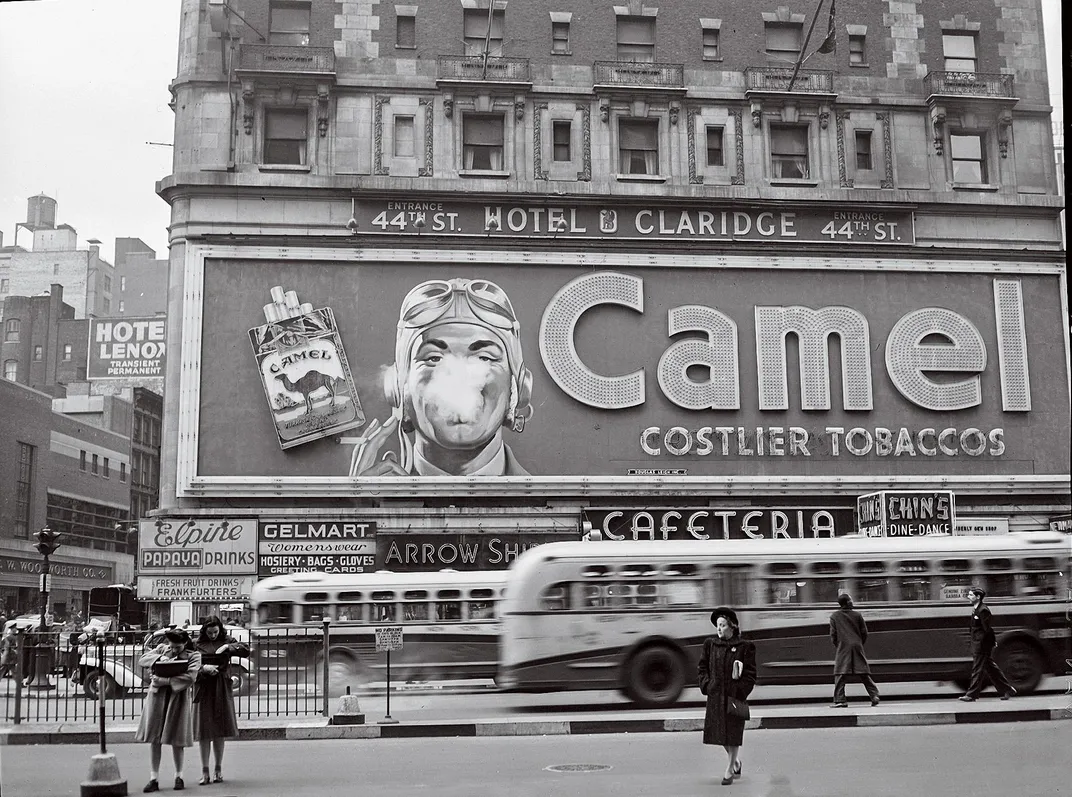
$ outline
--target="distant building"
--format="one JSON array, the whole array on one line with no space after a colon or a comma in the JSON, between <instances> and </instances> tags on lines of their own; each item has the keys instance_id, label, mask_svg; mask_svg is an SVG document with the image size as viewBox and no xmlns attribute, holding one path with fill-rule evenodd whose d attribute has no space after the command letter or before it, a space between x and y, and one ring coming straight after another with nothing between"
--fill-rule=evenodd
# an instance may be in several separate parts
<instances>
[{"instance_id":1,"label":"distant building","mask_svg":"<svg viewBox=\"0 0 1072 797\"><path fill-rule=\"evenodd\" d=\"M75 318L75 308L63 301L64 287L54 283L45 294L34 296L4 296L1 303L3 310L0 344L0 358L4 378L53 395L63 395L65 386L69 383L85 379L87 350L88 320Z\"/></svg>"},{"instance_id":2,"label":"distant building","mask_svg":"<svg viewBox=\"0 0 1072 797\"><path fill-rule=\"evenodd\" d=\"M167 313L167 258L158 259L154 250L138 238L116 238L115 243L115 280L113 284L113 317L149 316Z\"/></svg>"}]
</instances>

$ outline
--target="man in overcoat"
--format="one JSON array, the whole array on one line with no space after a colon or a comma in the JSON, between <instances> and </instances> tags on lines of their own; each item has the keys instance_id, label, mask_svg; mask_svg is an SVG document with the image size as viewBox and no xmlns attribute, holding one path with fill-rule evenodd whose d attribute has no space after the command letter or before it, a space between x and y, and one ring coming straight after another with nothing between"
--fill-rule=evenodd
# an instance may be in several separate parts
<instances>
[{"instance_id":1,"label":"man in overcoat","mask_svg":"<svg viewBox=\"0 0 1072 797\"><path fill-rule=\"evenodd\" d=\"M870 698L872 706L877 706L880 701L879 691L870 674L870 667L863 648L868 636L866 624L861 614L854 609L851 597L844 592L837 598L840 608L832 613L829 620L831 640L836 649L834 669L835 680L833 708L848 708L845 689L846 681L849 675L856 675L863 684Z\"/></svg>"},{"instance_id":2,"label":"man in overcoat","mask_svg":"<svg viewBox=\"0 0 1072 797\"><path fill-rule=\"evenodd\" d=\"M987 679L991 682L1000 695L1002 700L1007 700L1018 691L1010 684L993 657L993 653L996 643L996 636L991 623L991 611L984 603L986 592L980 587L972 587L967 594L972 606L970 626L970 637L973 660L970 686L965 694L959 698L963 702L971 702L977 699L985 687Z\"/></svg>"}]
</instances>

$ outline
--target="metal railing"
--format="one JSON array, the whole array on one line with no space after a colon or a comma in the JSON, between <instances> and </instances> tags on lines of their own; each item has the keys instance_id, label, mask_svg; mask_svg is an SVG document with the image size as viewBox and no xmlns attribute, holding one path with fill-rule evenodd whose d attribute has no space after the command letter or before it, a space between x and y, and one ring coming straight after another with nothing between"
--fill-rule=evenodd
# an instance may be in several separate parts
<instances>
[{"instance_id":1,"label":"metal railing","mask_svg":"<svg viewBox=\"0 0 1072 797\"><path fill-rule=\"evenodd\" d=\"M763 91L784 92L789 91L789 84L794 69L785 67L765 67L749 67L745 70L747 91ZM798 71L792 86L792 93L833 93L833 72L826 70L802 70Z\"/></svg>"},{"instance_id":2,"label":"metal railing","mask_svg":"<svg viewBox=\"0 0 1072 797\"><path fill-rule=\"evenodd\" d=\"M283 73L335 73L334 49L330 47L320 47L289 45L259 44L242 44L240 48L239 69L249 71Z\"/></svg>"},{"instance_id":3,"label":"metal railing","mask_svg":"<svg viewBox=\"0 0 1072 797\"><path fill-rule=\"evenodd\" d=\"M982 97L1013 97L1013 75L1006 74L944 71L932 71L927 74L924 80L924 87L927 94L975 96Z\"/></svg>"},{"instance_id":4,"label":"metal railing","mask_svg":"<svg viewBox=\"0 0 1072 797\"><path fill-rule=\"evenodd\" d=\"M441 80L454 80L500 82L530 82L530 59L495 56L488 56L486 67L484 56L466 56L444 55L437 58L437 77Z\"/></svg>"},{"instance_id":5,"label":"metal railing","mask_svg":"<svg viewBox=\"0 0 1072 797\"><path fill-rule=\"evenodd\" d=\"M684 68L682 64L621 61L594 61L593 66L593 82L598 85L684 88Z\"/></svg>"}]
</instances>

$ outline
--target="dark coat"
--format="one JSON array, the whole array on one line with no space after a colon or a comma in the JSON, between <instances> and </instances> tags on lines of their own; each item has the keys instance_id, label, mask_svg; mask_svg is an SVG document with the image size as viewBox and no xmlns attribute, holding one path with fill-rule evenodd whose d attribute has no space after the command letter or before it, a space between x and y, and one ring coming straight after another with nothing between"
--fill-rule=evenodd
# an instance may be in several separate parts
<instances>
[{"instance_id":1,"label":"dark coat","mask_svg":"<svg viewBox=\"0 0 1072 797\"><path fill-rule=\"evenodd\" d=\"M730 640L723 640L715 636L705 639L698 667L698 681L701 691L707 698L703 735L703 744L737 746L742 745L745 720L728 714L726 703L729 696L746 699L756 683L757 676L755 644L738 636ZM740 679L732 679L733 661L743 662L743 670Z\"/></svg>"},{"instance_id":2,"label":"dark coat","mask_svg":"<svg viewBox=\"0 0 1072 797\"><path fill-rule=\"evenodd\" d=\"M135 741L155 743L180 747L189 747L194 744L190 687L194 682L200 667L200 653L186 649L173 659L168 652L168 645L164 643L143 655L138 662L140 667L150 667L158 660L188 660L190 664L185 674L167 679L169 685L149 687L136 735Z\"/></svg>"},{"instance_id":3,"label":"dark coat","mask_svg":"<svg viewBox=\"0 0 1072 797\"><path fill-rule=\"evenodd\" d=\"M977 609L973 608L970 624L970 633L971 649L973 654L989 653L994 647L996 643L996 636L991 623L992 614L988 607L981 603Z\"/></svg>"},{"instance_id":4,"label":"dark coat","mask_svg":"<svg viewBox=\"0 0 1072 797\"><path fill-rule=\"evenodd\" d=\"M237 726L230 676L230 656L249 656L249 645L222 634L214 640L198 638L195 647L202 654L215 654L219 647L228 645L228 660L213 674L200 670L194 688L194 738L198 740L225 739L237 738L239 734Z\"/></svg>"},{"instance_id":5,"label":"dark coat","mask_svg":"<svg viewBox=\"0 0 1072 797\"><path fill-rule=\"evenodd\" d=\"M831 639L836 648L834 675L853 674L870 674L869 664L863 649L868 635L866 624L861 614L853 609L841 608L830 615L830 633Z\"/></svg>"}]
</instances>

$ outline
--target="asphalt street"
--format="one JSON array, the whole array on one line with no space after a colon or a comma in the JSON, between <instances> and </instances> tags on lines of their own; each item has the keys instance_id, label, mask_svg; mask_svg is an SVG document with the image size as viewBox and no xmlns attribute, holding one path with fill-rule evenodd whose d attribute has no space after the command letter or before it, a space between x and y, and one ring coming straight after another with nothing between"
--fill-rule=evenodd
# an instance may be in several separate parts
<instances>
[{"instance_id":1,"label":"asphalt street","mask_svg":"<svg viewBox=\"0 0 1072 797\"><path fill-rule=\"evenodd\" d=\"M1072 723L1042 723L846 729L771 730L747 733L742 751L744 776L729 787L719 785L726 760L722 748L702 746L700 733L606 735L562 737L488 738L233 742L227 747L224 784L198 787L199 768L196 750L188 750L185 774L188 792L223 797L309 797L324 795L370 795L374 797L612 797L686 797L719 794L754 797L941 797L945 795L1052 797L1072 794L1069 772ZM0 747L0 783L4 797L48 797L78 794L95 745ZM132 794L139 794L148 776L148 747L125 743L111 747ZM171 792L173 770L166 754L161 776L162 791Z\"/></svg>"}]
</instances>

